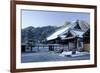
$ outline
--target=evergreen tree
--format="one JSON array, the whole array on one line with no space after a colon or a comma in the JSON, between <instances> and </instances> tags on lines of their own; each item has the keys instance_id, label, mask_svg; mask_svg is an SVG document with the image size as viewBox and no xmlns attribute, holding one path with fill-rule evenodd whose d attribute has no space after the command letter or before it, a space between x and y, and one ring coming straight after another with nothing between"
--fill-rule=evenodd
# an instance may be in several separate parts
<instances>
[{"instance_id":1,"label":"evergreen tree","mask_svg":"<svg viewBox=\"0 0 100 73\"><path fill-rule=\"evenodd\" d=\"M42 32L40 36L40 43L44 43L46 39L46 33L44 32Z\"/></svg>"},{"instance_id":2,"label":"evergreen tree","mask_svg":"<svg viewBox=\"0 0 100 73\"><path fill-rule=\"evenodd\" d=\"M35 44L34 37L34 35L31 29L29 29L27 33L27 43L30 48L31 46L31 50L32 52L32 48Z\"/></svg>"}]
</instances>

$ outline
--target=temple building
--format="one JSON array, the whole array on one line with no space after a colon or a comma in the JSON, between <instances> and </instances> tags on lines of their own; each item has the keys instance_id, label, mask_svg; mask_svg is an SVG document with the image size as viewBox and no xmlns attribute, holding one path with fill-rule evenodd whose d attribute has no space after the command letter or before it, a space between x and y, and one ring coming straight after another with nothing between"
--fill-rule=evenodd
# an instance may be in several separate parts
<instances>
[{"instance_id":1,"label":"temple building","mask_svg":"<svg viewBox=\"0 0 100 73\"><path fill-rule=\"evenodd\" d=\"M90 29L89 24L84 22L85 21L78 20L74 22L73 22L65 27L59 29L52 34L48 37L47 36L47 40L46 38L48 44L52 44L49 46L52 47L52 51L53 50L57 49L55 47L55 45L63 46L62 50L69 51L70 50L74 51L78 50L79 51L83 51L90 48L89 46L90 44ZM59 49L61 49L60 47Z\"/></svg>"}]
</instances>

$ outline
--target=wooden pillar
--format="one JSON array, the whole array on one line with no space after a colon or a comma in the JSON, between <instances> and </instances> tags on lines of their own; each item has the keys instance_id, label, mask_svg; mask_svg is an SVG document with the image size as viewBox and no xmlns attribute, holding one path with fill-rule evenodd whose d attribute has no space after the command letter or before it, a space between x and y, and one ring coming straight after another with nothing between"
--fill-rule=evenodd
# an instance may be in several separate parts
<instances>
[{"instance_id":1,"label":"wooden pillar","mask_svg":"<svg viewBox=\"0 0 100 73\"><path fill-rule=\"evenodd\" d=\"M77 38L75 38L75 49L77 49Z\"/></svg>"},{"instance_id":2,"label":"wooden pillar","mask_svg":"<svg viewBox=\"0 0 100 73\"><path fill-rule=\"evenodd\" d=\"M72 51L72 54L76 54L77 44L77 38L75 38L74 41L75 46Z\"/></svg>"},{"instance_id":3,"label":"wooden pillar","mask_svg":"<svg viewBox=\"0 0 100 73\"><path fill-rule=\"evenodd\" d=\"M69 48L69 40L68 42L68 50Z\"/></svg>"}]
</instances>

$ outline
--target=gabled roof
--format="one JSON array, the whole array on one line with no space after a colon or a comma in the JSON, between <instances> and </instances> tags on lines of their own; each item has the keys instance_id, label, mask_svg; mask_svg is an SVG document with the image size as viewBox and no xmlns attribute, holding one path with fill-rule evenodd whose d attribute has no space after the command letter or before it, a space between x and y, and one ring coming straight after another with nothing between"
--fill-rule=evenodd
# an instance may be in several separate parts
<instances>
[{"instance_id":1,"label":"gabled roof","mask_svg":"<svg viewBox=\"0 0 100 73\"><path fill-rule=\"evenodd\" d=\"M56 38L66 32L67 34L69 27L70 29L72 25L70 25L66 26L68 27L62 28L58 30L48 37L47 36L47 40L51 40Z\"/></svg>"},{"instance_id":2,"label":"gabled roof","mask_svg":"<svg viewBox=\"0 0 100 73\"><path fill-rule=\"evenodd\" d=\"M71 33L75 34L76 36L82 38L84 33L86 32L83 31L75 30L71 30Z\"/></svg>"},{"instance_id":3,"label":"gabled roof","mask_svg":"<svg viewBox=\"0 0 100 73\"><path fill-rule=\"evenodd\" d=\"M76 35L70 31L68 31L67 34L64 34L59 36L62 40L71 39L76 37Z\"/></svg>"},{"instance_id":4,"label":"gabled roof","mask_svg":"<svg viewBox=\"0 0 100 73\"><path fill-rule=\"evenodd\" d=\"M90 27L88 23L84 21L80 20L78 20L77 19L76 24L77 22L80 27L82 31L87 31Z\"/></svg>"},{"instance_id":5,"label":"gabled roof","mask_svg":"<svg viewBox=\"0 0 100 73\"><path fill-rule=\"evenodd\" d=\"M47 36L47 40L51 40L55 39L59 36L62 38L66 37L64 35L65 33L67 36L66 32L67 34L69 30L74 36L83 37L83 35L89 28L89 24L83 21L80 21L78 20L71 23L71 24L65 27L58 30L48 37ZM76 30L77 25L78 27Z\"/></svg>"}]
</instances>

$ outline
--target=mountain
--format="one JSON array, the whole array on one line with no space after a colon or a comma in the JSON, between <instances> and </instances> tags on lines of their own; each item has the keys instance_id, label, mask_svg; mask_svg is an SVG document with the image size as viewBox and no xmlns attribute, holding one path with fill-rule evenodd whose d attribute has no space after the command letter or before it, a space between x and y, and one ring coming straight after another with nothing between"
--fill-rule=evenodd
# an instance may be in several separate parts
<instances>
[{"instance_id":1,"label":"mountain","mask_svg":"<svg viewBox=\"0 0 100 73\"><path fill-rule=\"evenodd\" d=\"M37 43L41 42L47 38L45 37L47 37L57 30L58 29L60 28L55 26L50 26L38 27L36 28L32 26L30 26L21 30L21 42L24 43L28 40L30 39L34 40L35 43Z\"/></svg>"}]
</instances>

